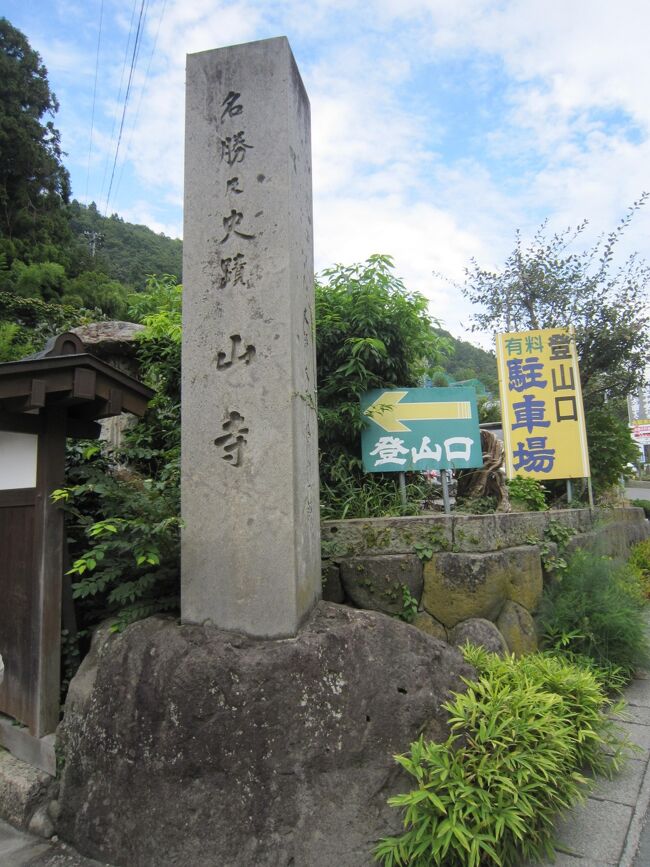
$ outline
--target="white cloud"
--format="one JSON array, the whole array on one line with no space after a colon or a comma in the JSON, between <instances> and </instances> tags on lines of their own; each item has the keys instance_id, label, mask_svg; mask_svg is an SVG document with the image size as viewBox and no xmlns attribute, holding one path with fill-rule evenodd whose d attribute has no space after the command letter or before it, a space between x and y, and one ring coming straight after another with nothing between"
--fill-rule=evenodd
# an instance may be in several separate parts
<instances>
[{"instance_id":1,"label":"white cloud","mask_svg":"<svg viewBox=\"0 0 650 867\"><path fill-rule=\"evenodd\" d=\"M174 235L181 223L185 53L287 33L312 102L316 258L320 268L335 261L361 261L374 251L393 254L407 285L425 292L447 323L468 318L468 307L431 274L436 270L458 280L471 256L493 267L511 251L516 227L530 235L546 214L556 229L589 218L594 232L611 229L643 188L650 188L650 103L646 95L650 58L644 40L650 26L650 6L640 0L573 0L569 4L539 0L330 0L229 0L168 0L142 101L139 94L163 7L160 0L148 7L147 29L122 146L127 163L112 209ZM70 164L86 167L89 82L94 65L94 20L86 6L76 6L74 0L59 0L58 15L86 23L85 39L48 38L45 24L37 26L63 104L69 106L76 72L85 90L59 117L65 117L64 141ZM119 17L121 43L115 37L103 66L93 165L113 156L110 128L121 108L116 100L132 6L131 0L110 0L104 5L107 25ZM646 254L650 209L635 220L627 244ZM131 130L138 104L137 126Z\"/></svg>"}]
</instances>

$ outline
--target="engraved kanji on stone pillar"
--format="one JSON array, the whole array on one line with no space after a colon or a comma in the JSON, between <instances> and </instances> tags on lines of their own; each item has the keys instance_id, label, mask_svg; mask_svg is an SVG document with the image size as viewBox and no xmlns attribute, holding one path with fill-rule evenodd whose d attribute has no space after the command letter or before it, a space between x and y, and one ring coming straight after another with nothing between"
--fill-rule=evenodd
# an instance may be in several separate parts
<instances>
[{"instance_id":1,"label":"engraved kanji on stone pillar","mask_svg":"<svg viewBox=\"0 0 650 867\"><path fill-rule=\"evenodd\" d=\"M315 373L310 126L310 106L287 40L282 37L187 56L182 409L182 619L269 638L294 635L320 594L320 550Z\"/></svg>"}]
</instances>

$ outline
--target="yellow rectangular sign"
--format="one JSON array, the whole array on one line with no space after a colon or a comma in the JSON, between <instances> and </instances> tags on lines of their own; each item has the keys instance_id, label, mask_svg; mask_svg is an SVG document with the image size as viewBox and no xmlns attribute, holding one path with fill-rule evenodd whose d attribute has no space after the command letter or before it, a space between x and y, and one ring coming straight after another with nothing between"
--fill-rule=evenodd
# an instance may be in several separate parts
<instances>
[{"instance_id":1,"label":"yellow rectangular sign","mask_svg":"<svg viewBox=\"0 0 650 867\"><path fill-rule=\"evenodd\" d=\"M585 424L574 332L572 328L548 329L497 335L497 359L502 410L506 470L508 479L518 475L540 479L584 478L590 475Z\"/></svg>"}]
</instances>

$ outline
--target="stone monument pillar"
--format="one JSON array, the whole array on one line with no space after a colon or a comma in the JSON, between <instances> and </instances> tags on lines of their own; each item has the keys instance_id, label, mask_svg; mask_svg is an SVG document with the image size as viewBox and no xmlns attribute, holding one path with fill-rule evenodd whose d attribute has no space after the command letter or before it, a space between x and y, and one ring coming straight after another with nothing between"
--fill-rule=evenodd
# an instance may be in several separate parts
<instances>
[{"instance_id":1,"label":"stone monument pillar","mask_svg":"<svg viewBox=\"0 0 650 867\"><path fill-rule=\"evenodd\" d=\"M320 537L316 419L310 125L310 105L287 40L283 37L188 55L186 115L182 412L182 620L192 623L204 623L261 637L293 636L320 594Z\"/></svg>"}]
</instances>

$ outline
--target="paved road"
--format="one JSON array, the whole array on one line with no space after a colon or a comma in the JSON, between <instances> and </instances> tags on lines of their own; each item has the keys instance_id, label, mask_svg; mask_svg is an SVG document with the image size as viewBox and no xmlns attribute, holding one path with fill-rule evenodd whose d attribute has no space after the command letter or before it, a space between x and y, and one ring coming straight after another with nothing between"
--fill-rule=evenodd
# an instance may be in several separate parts
<instances>
[{"instance_id":1,"label":"paved road","mask_svg":"<svg viewBox=\"0 0 650 867\"><path fill-rule=\"evenodd\" d=\"M635 499L639 499L650 500L650 487L645 488L637 487L630 487L625 489L625 497L630 500ZM647 863L650 865L650 862Z\"/></svg>"}]
</instances>

